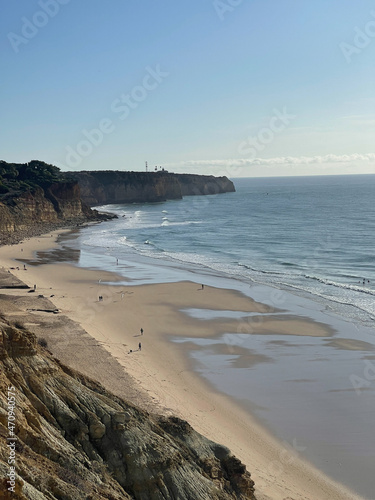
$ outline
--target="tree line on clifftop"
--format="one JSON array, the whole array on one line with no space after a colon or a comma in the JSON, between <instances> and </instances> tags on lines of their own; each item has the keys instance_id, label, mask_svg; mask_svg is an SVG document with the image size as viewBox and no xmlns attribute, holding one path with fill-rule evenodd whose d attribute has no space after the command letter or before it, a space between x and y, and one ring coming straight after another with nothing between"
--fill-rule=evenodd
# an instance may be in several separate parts
<instances>
[{"instance_id":1,"label":"tree line on clifftop","mask_svg":"<svg viewBox=\"0 0 375 500\"><path fill-rule=\"evenodd\" d=\"M8 163L4 161L0 161L0 199L9 196L16 196L23 192L32 190L38 187L44 188L49 186L53 183L60 182L65 180L63 175L58 167L50 165L38 160L34 160L24 164Z\"/></svg>"}]
</instances>

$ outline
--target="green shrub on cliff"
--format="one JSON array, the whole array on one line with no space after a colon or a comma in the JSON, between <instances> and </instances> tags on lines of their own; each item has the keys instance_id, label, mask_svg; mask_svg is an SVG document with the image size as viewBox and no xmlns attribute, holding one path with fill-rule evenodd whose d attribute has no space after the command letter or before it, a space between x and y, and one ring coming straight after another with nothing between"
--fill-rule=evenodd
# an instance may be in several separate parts
<instances>
[{"instance_id":1,"label":"green shrub on cliff","mask_svg":"<svg viewBox=\"0 0 375 500\"><path fill-rule=\"evenodd\" d=\"M0 161L0 195L13 194L16 195L20 193L40 187L45 188L54 183L63 181L64 177L61 173L59 168L55 166L47 164L41 161L33 160L33 161L23 164L8 163L4 161Z\"/></svg>"}]
</instances>

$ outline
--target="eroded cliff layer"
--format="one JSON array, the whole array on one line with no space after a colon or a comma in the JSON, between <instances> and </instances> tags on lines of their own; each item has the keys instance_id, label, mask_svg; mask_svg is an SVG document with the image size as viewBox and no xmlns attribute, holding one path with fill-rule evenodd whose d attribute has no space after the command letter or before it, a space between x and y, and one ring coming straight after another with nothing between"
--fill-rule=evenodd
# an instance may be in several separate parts
<instances>
[{"instance_id":1,"label":"eroded cliff layer","mask_svg":"<svg viewBox=\"0 0 375 500\"><path fill-rule=\"evenodd\" d=\"M228 449L208 440L193 430L188 423L177 418L152 415L109 393L102 386L61 364L46 350L38 345L35 336L24 328L9 324L5 317L0 317L0 474L1 498L38 500L51 499L78 500L82 499L203 500L255 499L253 483L244 465L230 453ZM17 476L12 484L9 461L14 455L12 448L6 445L16 442L14 470ZM15 415L15 428L9 427L9 417ZM11 432L15 433L17 441L7 440Z\"/></svg>"},{"instance_id":2,"label":"eroded cliff layer","mask_svg":"<svg viewBox=\"0 0 375 500\"><path fill-rule=\"evenodd\" d=\"M81 196L84 202L91 206L114 203L157 202L173 199L180 199L184 196L195 195L209 195L235 191L233 183L225 177L220 177L186 174L175 174L164 171L152 172L99 171L84 171L80 172L69 172L70 176L79 182L81 190Z\"/></svg>"},{"instance_id":3,"label":"eroded cliff layer","mask_svg":"<svg viewBox=\"0 0 375 500\"><path fill-rule=\"evenodd\" d=\"M25 237L43 233L58 227L64 227L64 225L78 224L89 220L100 220L101 216L82 202L80 195L80 188L76 181L54 183L45 188L37 187L14 196L5 198L0 203L0 244L11 243Z\"/></svg>"}]
</instances>

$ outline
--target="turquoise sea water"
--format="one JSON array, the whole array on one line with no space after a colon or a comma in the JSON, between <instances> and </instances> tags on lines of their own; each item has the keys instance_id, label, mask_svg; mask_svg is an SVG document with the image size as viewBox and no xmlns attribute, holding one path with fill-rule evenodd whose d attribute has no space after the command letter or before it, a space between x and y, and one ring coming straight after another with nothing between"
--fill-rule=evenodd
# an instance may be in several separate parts
<instances>
[{"instance_id":1,"label":"turquoise sea water","mask_svg":"<svg viewBox=\"0 0 375 500\"><path fill-rule=\"evenodd\" d=\"M118 214L118 219L85 228L60 240L63 246L75 249L79 265L117 271L134 284L189 279L215 286L238 289L256 299L281 309L281 315L292 314L327 324L331 333L323 338L271 334L265 335L231 332L213 339L178 339L170 338L177 343L189 343L192 366L213 386L237 400L284 442L287 449L295 448L321 469L368 499L374 499L375 441L374 423L375 406L375 205L375 175L359 176L250 179L235 179L236 192L213 196L187 197L181 200L155 204L114 205L99 208ZM215 317L215 311L187 310L183 312L201 321ZM221 313L224 317L234 317L248 325L253 321L251 315L232 313L229 309ZM270 464L270 473L282 473L283 459L278 464ZM251 353L260 356L261 362L251 363Z\"/></svg>"}]
</instances>

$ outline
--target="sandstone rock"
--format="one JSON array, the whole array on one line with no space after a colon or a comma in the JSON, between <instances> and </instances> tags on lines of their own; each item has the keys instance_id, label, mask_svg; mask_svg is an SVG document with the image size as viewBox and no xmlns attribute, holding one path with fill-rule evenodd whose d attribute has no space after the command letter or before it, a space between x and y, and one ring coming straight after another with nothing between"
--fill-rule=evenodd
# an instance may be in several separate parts
<instances>
[{"instance_id":1,"label":"sandstone rock","mask_svg":"<svg viewBox=\"0 0 375 500\"><path fill-rule=\"evenodd\" d=\"M113 216L101 214L89 208L81 199L79 186L76 181L57 182L43 188L36 186L31 190L9 197L5 197L0 203L0 244L7 244L17 242L23 238L45 233L61 227L74 226L88 221L112 218Z\"/></svg>"},{"instance_id":2,"label":"sandstone rock","mask_svg":"<svg viewBox=\"0 0 375 500\"><path fill-rule=\"evenodd\" d=\"M98 420L90 424L89 428L89 432L90 438L95 439L101 439L104 435L106 431L106 426L99 421Z\"/></svg>"}]
</instances>

